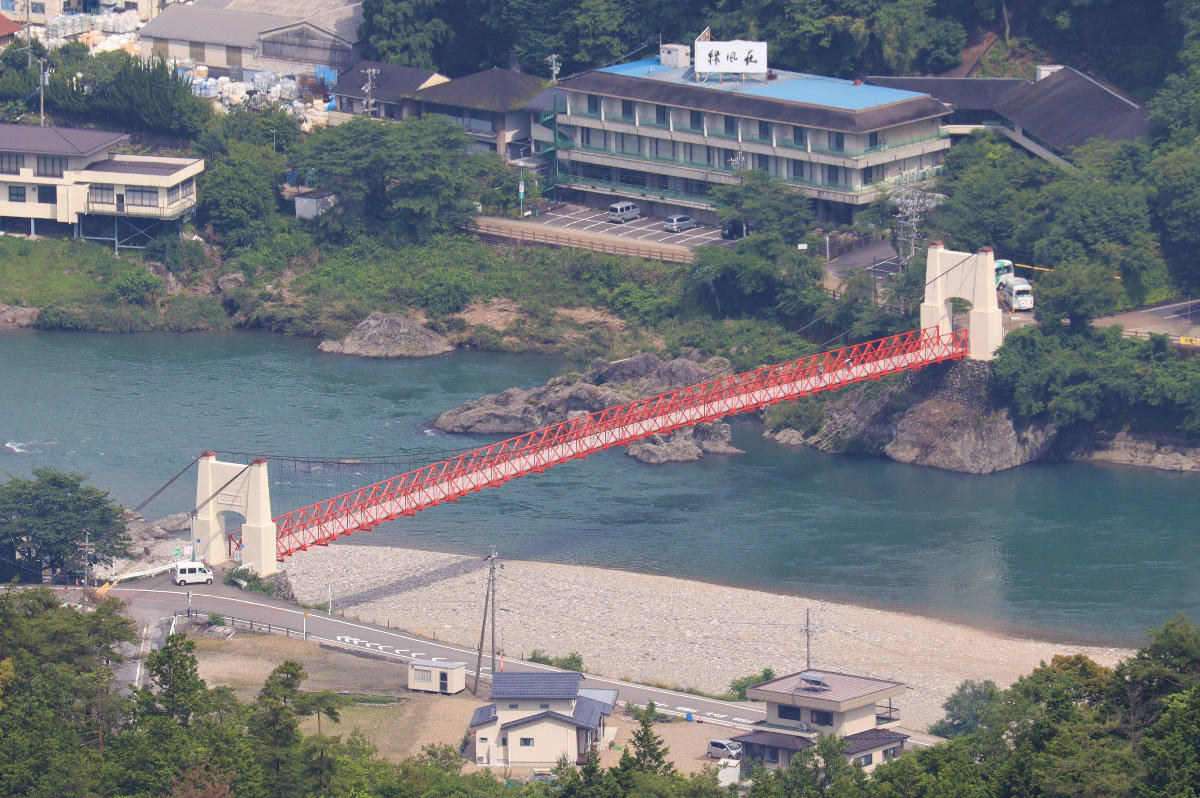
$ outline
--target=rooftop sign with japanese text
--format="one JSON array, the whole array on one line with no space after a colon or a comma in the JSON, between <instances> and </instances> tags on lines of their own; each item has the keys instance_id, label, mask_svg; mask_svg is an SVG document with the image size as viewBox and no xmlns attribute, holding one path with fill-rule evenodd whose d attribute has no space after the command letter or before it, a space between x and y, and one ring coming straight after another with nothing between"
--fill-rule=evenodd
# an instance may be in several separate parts
<instances>
[{"instance_id":1,"label":"rooftop sign with japanese text","mask_svg":"<svg viewBox=\"0 0 1200 798\"><path fill-rule=\"evenodd\" d=\"M697 39L695 43L694 55L695 73L700 74L765 74L767 70L767 43L741 40L725 41L716 41Z\"/></svg>"}]
</instances>

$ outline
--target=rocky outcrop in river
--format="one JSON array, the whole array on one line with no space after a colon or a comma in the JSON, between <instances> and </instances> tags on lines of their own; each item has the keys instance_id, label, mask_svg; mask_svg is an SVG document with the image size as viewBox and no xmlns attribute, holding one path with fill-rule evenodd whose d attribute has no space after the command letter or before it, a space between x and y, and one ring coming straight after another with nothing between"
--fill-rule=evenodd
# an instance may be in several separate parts
<instances>
[{"instance_id":1,"label":"rocky outcrop in river","mask_svg":"<svg viewBox=\"0 0 1200 798\"><path fill-rule=\"evenodd\" d=\"M664 361L653 355L644 353L616 362L595 361L587 371L575 379L561 377L553 379L544 386L530 390L515 388L465 404L441 414L433 426L445 432L487 434L519 434L574 417L728 375L732 372L724 358L711 358L705 361L684 357ZM742 453L730 444L730 430L727 424L716 422L638 441L627 452L641 461L651 463L679 462L699 459L705 453Z\"/></svg>"},{"instance_id":2,"label":"rocky outcrop in river","mask_svg":"<svg viewBox=\"0 0 1200 798\"><path fill-rule=\"evenodd\" d=\"M385 313L375 310L340 341L326 339L318 346L321 352L383 358L432 356L452 351L454 347L447 338L425 327L409 317L398 313Z\"/></svg>"},{"instance_id":3,"label":"rocky outcrop in river","mask_svg":"<svg viewBox=\"0 0 1200 798\"><path fill-rule=\"evenodd\" d=\"M784 444L805 445L827 452L884 456L897 461L967 473L992 473L1039 460L1082 460L1177 470L1200 470L1200 445L1185 440L1135 434L1125 431L1114 433L1083 429L1065 437L1050 423L1015 423L1006 409L990 400L991 365L967 360L927 368L886 384L868 383L825 398L824 416L817 429L808 434L789 427L765 434Z\"/></svg>"}]
</instances>

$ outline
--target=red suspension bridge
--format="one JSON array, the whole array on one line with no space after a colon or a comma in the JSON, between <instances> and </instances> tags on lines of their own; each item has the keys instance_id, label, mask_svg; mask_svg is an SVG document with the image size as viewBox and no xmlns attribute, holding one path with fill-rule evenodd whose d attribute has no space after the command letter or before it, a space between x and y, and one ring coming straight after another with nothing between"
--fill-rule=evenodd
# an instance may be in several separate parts
<instances>
[{"instance_id":1,"label":"red suspension bridge","mask_svg":"<svg viewBox=\"0 0 1200 798\"><path fill-rule=\"evenodd\" d=\"M458 455L276 517L276 558L281 561L286 556L430 507L569 461L657 434L738 413L756 410L766 405L944 361L963 359L969 349L966 329L943 334L931 327L822 353L669 392L564 421L510 439Z\"/></svg>"}]
</instances>

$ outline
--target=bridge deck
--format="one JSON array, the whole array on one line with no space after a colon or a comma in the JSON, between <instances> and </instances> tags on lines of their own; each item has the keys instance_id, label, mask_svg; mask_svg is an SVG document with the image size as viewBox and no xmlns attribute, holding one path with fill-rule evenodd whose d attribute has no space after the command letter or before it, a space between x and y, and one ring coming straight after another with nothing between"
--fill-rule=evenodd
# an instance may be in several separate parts
<instances>
[{"instance_id":1,"label":"bridge deck","mask_svg":"<svg viewBox=\"0 0 1200 798\"><path fill-rule=\"evenodd\" d=\"M324 545L337 538L526 475L541 472L558 464L653 435L798 397L944 361L960 359L968 352L965 329L941 335L935 327L875 340L696 385L561 422L424 467L294 511L276 518L278 560L314 545Z\"/></svg>"}]
</instances>

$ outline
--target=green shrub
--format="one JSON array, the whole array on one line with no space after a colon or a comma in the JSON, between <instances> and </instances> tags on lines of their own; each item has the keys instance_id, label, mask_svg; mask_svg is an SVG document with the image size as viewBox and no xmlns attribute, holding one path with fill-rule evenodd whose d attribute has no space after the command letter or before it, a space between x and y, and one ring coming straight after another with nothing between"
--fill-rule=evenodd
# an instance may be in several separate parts
<instances>
[{"instance_id":1,"label":"green shrub","mask_svg":"<svg viewBox=\"0 0 1200 798\"><path fill-rule=\"evenodd\" d=\"M187 295L179 295L171 300L164 309L163 322L165 329L175 332L200 331L212 330L217 331L228 330L232 325L232 321L216 298Z\"/></svg>"},{"instance_id":2,"label":"green shrub","mask_svg":"<svg viewBox=\"0 0 1200 798\"><path fill-rule=\"evenodd\" d=\"M213 612L208 615L208 622L210 626L221 626L225 625L225 617L219 613Z\"/></svg>"},{"instance_id":3,"label":"green shrub","mask_svg":"<svg viewBox=\"0 0 1200 798\"><path fill-rule=\"evenodd\" d=\"M530 662L538 663L547 665L565 670L570 670L579 672L583 672L583 663L582 656L576 652L572 652L568 655L556 657L549 655L535 648L530 654L528 658Z\"/></svg>"}]
</instances>

